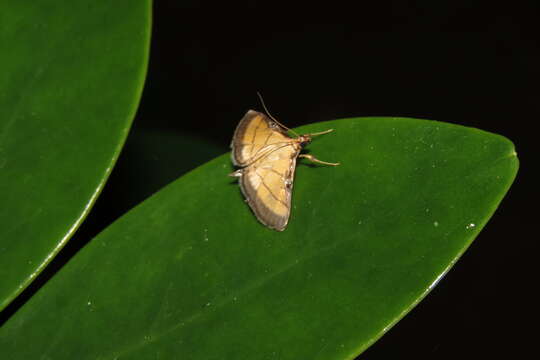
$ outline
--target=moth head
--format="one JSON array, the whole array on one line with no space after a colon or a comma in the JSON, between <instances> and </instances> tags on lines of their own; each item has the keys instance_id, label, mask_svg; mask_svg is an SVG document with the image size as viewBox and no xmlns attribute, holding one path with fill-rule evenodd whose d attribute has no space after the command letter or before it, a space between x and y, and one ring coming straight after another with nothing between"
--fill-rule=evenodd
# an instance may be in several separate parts
<instances>
[{"instance_id":1,"label":"moth head","mask_svg":"<svg viewBox=\"0 0 540 360\"><path fill-rule=\"evenodd\" d=\"M298 137L298 141L302 147L303 147L309 144L312 140L311 136L309 135L302 135Z\"/></svg>"}]
</instances>

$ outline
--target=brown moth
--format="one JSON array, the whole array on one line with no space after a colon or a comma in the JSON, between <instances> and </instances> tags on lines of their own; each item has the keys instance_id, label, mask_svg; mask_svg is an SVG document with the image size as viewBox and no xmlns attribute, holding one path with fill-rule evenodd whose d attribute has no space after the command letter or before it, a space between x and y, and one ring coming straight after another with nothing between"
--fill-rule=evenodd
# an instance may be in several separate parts
<instances>
[{"instance_id":1,"label":"brown moth","mask_svg":"<svg viewBox=\"0 0 540 360\"><path fill-rule=\"evenodd\" d=\"M290 216L292 190L297 157L302 157L316 163L335 166L340 164L321 161L308 154L300 154L301 149L312 141L310 137L330 133L333 129L317 133L299 135L290 130L276 120L254 110L249 110L241 120L234 133L231 145L232 151L231 155L233 164L241 168L230 174L230 176L238 177L241 190L253 212L259 221L267 227L280 231L285 230ZM287 132L289 130L297 137L290 137Z\"/></svg>"}]
</instances>

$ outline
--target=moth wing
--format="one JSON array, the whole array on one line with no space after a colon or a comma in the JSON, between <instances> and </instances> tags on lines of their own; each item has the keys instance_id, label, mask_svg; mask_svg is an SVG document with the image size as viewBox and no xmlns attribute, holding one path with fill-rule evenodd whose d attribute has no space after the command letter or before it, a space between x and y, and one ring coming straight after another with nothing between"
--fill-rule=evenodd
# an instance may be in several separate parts
<instances>
[{"instance_id":1,"label":"moth wing","mask_svg":"<svg viewBox=\"0 0 540 360\"><path fill-rule=\"evenodd\" d=\"M258 160L246 168L242 169L242 175L240 179L240 185L243 193L246 198L249 205L259 221L268 227L279 231L283 231L287 225L290 213L292 192L296 160L300 150L295 144L289 144L281 147Z\"/></svg>"},{"instance_id":2,"label":"moth wing","mask_svg":"<svg viewBox=\"0 0 540 360\"><path fill-rule=\"evenodd\" d=\"M251 163L259 157L264 156L264 154L269 153L287 143L293 141L281 127L264 114L253 110L249 110L240 121L235 131L231 145L232 151L231 153L233 164L237 166L245 166Z\"/></svg>"}]
</instances>

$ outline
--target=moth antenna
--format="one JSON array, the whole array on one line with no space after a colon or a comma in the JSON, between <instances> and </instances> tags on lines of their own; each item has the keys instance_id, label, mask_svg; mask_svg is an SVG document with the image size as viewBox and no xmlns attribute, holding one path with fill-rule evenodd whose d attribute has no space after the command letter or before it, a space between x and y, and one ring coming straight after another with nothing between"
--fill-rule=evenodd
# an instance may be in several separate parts
<instances>
[{"instance_id":1,"label":"moth antenna","mask_svg":"<svg viewBox=\"0 0 540 360\"><path fill-rule=\"evenodd\" d=\"M291 131L297 138L300 135L293 130L280 123L277 119L272 116L268 110L265 104L261 94L257 91L257 94L265 111L269 117L273 120L283 128L287 130L287 131Z\"/></svg>"}]
</instances>

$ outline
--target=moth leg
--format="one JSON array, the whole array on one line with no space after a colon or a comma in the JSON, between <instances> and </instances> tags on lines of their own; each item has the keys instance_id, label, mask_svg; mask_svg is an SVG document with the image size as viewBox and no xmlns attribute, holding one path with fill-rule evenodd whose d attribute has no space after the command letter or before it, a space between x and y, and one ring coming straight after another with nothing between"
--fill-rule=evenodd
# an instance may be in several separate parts
<instances>
[{"instance_id":1,"label":"moth leg","mask_svg":"<svg viewBox=\"0 0 540 360\"><path fill-rule=\"evenodd\" d=\"M306 134L307 135L312 136L316 136L326 134L331 132L335 130L333 129L327 129L329 130L314 133Z\"/></svg>"},{"instance_id":2,"label":"moth leg","mask_svg":"<svg viewBox=\"0 0 540 360\"><path fill-rule=\"evenodd\" d=\"M301 154L297 157L304 158L305 158L314 163L325 164L323 165L337 166L341 164L339 163L332 163L319 160L313 156L309 154Z\"/></svg>"},{"instance_id":3,"label":"moth leg","mask_svg":"<svg viewBox=\"0 0 540 360\"><path fill-rule=\"evenodd\" d=\"M235 177L241 177L243 174L243 169L239 169L229 174L228 175L228 176Z\"/></svg>"}]
</instances>

